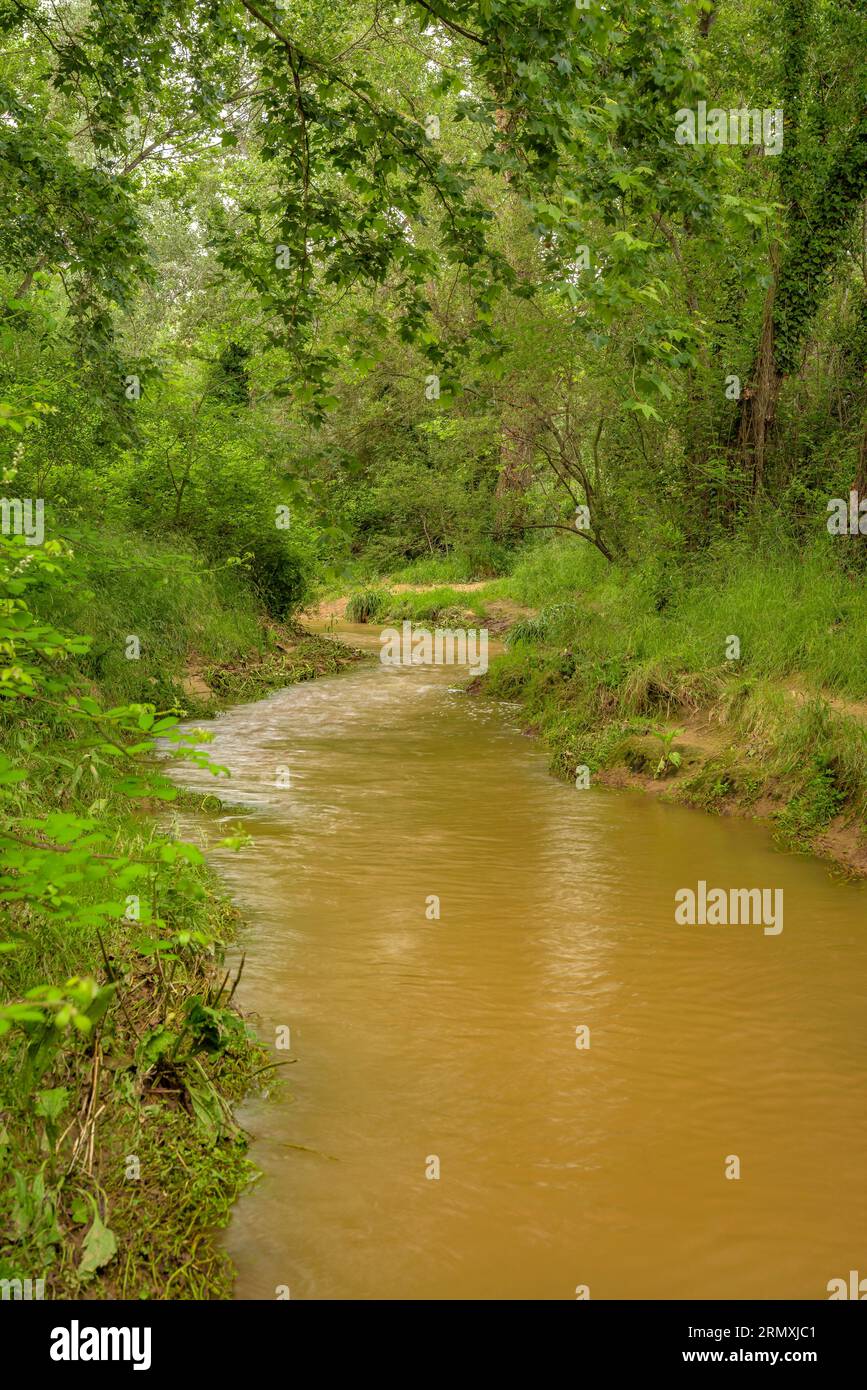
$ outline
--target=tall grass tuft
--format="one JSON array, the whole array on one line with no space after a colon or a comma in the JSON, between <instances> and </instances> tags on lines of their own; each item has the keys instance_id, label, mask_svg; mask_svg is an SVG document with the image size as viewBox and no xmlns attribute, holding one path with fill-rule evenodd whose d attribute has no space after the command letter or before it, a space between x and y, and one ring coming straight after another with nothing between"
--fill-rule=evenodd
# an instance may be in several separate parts
<instances>
[{"instance_id":1,"label":"tall grass tuft","mask_svg":"<svg viewBox=\"0 0 867 1390\"><path fill-rule=\"evenodd\" d=\"M349 596L345 613L346 621L354 623L365 624L376 621L383 617L393 600L391 595L387 591L380 589L366 588L357 591Z\"/></svg>"}]
</instances>

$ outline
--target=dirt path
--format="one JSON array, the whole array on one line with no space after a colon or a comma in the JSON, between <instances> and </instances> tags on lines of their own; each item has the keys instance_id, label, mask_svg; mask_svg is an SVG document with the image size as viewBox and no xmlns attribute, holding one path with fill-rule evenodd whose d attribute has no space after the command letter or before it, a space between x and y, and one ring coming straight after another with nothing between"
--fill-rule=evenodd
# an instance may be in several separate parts
<instances>
[{"instance_id":1,"label":"dirt path","mask_svg":"<svg viewBox=\"0 0 867 1390\"><path fill-rule=\"evenodd\" d=\"M801 704L819 698L836 711L867 723L867 702L848 700L822 688L809 688L806 684L798 683L793 685L786 683L784 687L787 693L796 703Z\"/></svg>"}]
</instances>

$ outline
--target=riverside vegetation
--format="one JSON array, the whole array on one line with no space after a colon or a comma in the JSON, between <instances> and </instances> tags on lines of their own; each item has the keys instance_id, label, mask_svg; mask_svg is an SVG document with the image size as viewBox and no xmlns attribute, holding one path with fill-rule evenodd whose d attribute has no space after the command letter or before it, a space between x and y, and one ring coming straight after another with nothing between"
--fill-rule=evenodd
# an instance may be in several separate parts
<instances>
[{"instance_id":1,"label":"riverside vegetation","mask_svg":"<svg viewBox=\"0 0 867 1390\"><path fill-rule=\"evenodd\" d=\"M42 1280L50 1296L187 1297L227 1295L232 1287L229 1265L206 1233L224 1223L232 1199L251 1177L231 1105L275 1067L231 1003L237 976L224 969L223 950L236 937L239 916L207 872L200 849L181 840L158 811L179 798L159 766L164 751L209 765L177 718L233 698L251 699L288 682L339 669L353 657L327 641L257 621L254 605L237 587L221 588L211 572L155 548L128 552L117 564L96 539L74 552L58 540L31 551L20 537L2 541L4 671L0 776L4 807L2 891L5 907L0 1034L5 1045L0 1159L5 1180L2 1279ZM124 648L124 601L133 607L142 648L138 660L114 659ZM193 651L208 654L190 694L184 665ZM80 625L83 610L91 612L90 637L71 636L61 620ZM238 833L220 842L231 848L244 842Z\"/></svg>"},{"instance_id":2,"label":"riverside vegetation","mask_svg":"<svg viewBox=\"0 0 867 1390\"><path fill-rule=\"evenodd\" d=\"M486 691L520 703L563 777L639 785L705 808L770 815L788 847L821 851L857 873L867 869L867 536L827 521L867 491L867 19L858 0L608 0L605 6L514 0L253 3L246 0L117 0L113 5L0 3L0 430L4 505L0 554L0 848L0 1280L44 1279L49 1296L227 1297L232 1273L210 1236L250 1174L231 1104L274 1074L274 1060L237 1012L222 953L238 935L238 916L172 818L186 798L163 774L164 757L206 758L183 720L343 666L353 655L301 627L305 607L348 590L351 621L488 622L508 643L483 680ZM682 143L677 115L701 108L782 112L771 143ZM44 504L44 537L25 534L25 505Z\"/></svg>"}]
</instances>

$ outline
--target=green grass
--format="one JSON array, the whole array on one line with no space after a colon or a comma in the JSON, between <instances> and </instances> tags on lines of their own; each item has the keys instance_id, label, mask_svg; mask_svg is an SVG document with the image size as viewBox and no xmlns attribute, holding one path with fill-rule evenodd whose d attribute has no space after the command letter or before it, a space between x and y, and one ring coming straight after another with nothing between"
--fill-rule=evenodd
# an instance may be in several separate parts
<instances>
[{"instance_id":1,"label":"green grass","mask_svg":"<svg viewBox=\"0 0 867 1390\"><path fill-rule=\"evenodd\" d=\"M383 616L392 601L392 595L386 590L379 588L363 588L350 593L345 612L346 622L361 624L375 622Z\"/></svg>"},{"instance_id":2,"label":"green grass","mask_svg":"<svg viewBox=\"0 0 867 1390\"><path fill-rule=\"evenodd\" d=\"M110 702L150 701L164 708L183 698L181 683L189 656L206 656L214 664L235 662L251 651L263 649L263 632L254 600L238 569L216 570L195 553L179 553L169 545L126 535L85 531L73 537L74 560L68 568L78 581L71 589L48 589L33 602L38 613L62 630L91 634L93 642L80 667ZM139 638L140 658L127 658L128 637Z\"/></svg>"},{"instance_id":3,"label":"green grass","mask_svg":"<svg viewBox=\"0 0 867 1390\"><path fill-rule=\"evenodd\" d=\"M577 593L601 582L607 567L605 560L594 548L577 538L573 541L557 540L532 546L522 551L503 587L504 592L521 604L534 608L539 608L553 602L563 601L569 593Z\"/></svg>"},{"instance_id":4,"label":"green grass","mask_svg":"<svg viewBox=\"0 0 867 1390\"><path fill-rule=\"evenodd\" d=\"M419 593L409 592L396 593L383 589L361 589L349 594L345 615L347 622L364 623L389 623L407 620L420 624L459 625L465 622L465 614L470 613L480 620L484 618L491 587L467 592L445 586Z\"/></svg>"},{"instance_id":5,"label":"green grass","mask_svg":"<svg viewBox=\"0 0 867 1390\"><path fill-rule=\"evenodd\" d=\"M725 804L749 807L763 792L779 802L778 828L785 843L804 849L838 814L863 826L867 820L867 722L829 703L830 698L859 702L867 699L867 605L864 579L843 570L840 552L823 541L803 553L785 544L742 543L675 564L663 555L627 571L607 565L586 546L556 540L524 553L504 588L509 597L540 610L511 629L506 654L495 659L485 682L492 693L522 701L532 724L550 744L553 770L570 778L581 763L594 770L626 763L634 741L691 715L711 711L731 747L688 764L674 780L683 799L710 809ZM740 640L740 659L725 659L730 637Z\"/></svg>"},{"instance_id":6,"label":"green grass","mask_svg":"<svg viewBox=\"0 0 867 1390\"><path fill-rule=\"evenodd\" d=\"M662 557L628 572L609 566L587 546L559 541L527 552L501 590L517 601L542 610L532 626L532 640L558 644L573 643L585 658L603 662L622 660L650 676L657 670L665 686L680 672L716 670L779 679L802 674L810 683L856 700L867 698L867 583L843 571L831 537L803 553L787 546L755 548L749 543L735 544L677 568ZM736 663L725 660L728 637L739 638L741 655Z\"/></svg>"},{"instance_id":7,"label":"green grass","mask_svg":"<svg viewBox=\"0 0 867 1390\"><path fill-rule=\"evenodd\" d=\"M445 586L422 593L405 592L391 595L383 616L384 620L395 621L409 620L420 623L445 623L449 621L460 624L464 621L463 614L469 612L481 619L485 615L487 588L473 591L460 591Z\"/></svg>"},{"instance_id":8,"label":"green grass","mask_svg":"<svg viewBox=\"0 0 867 1390\"><path fill-rule=\"evenodd\" d=\"M499 568L500 557L481 556L459 551L453 551L446 555L424 556L389 574L386 582L395 583L428 584L447 585L451 583L466 583L491 578L493 574L501 572Z\"/></svg>"}]
</instances>

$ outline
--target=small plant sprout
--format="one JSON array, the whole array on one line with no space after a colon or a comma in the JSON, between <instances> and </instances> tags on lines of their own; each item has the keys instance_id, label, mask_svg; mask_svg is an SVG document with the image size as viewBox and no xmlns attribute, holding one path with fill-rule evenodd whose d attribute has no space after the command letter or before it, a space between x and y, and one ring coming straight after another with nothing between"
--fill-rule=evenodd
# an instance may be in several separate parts
<instances>
[{"instance_id":1,"label":"small plant sprout","mask_svg":"<svg viewBox=\"0 0 867 1390\"><path fill-rule=\"evenodd\" d=\"M679 768L682 762L682 754L672 746L675 739L684 732L682 728L677 728L672 730L656 729L651 730L652 735L660 741L662 748L662 753L654 773L654 778L660 778L664 776L670 767Z\"/></svg>"}]
</instances>

